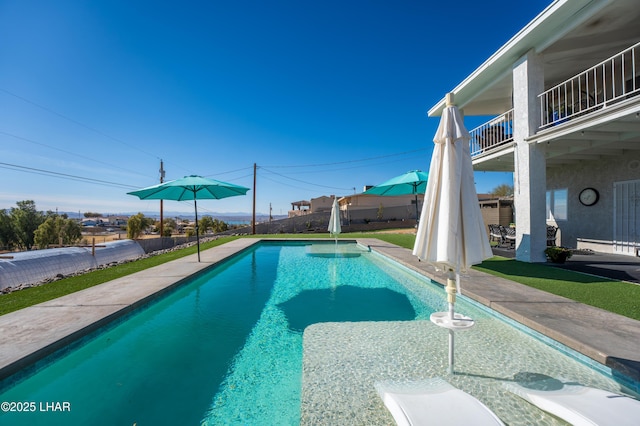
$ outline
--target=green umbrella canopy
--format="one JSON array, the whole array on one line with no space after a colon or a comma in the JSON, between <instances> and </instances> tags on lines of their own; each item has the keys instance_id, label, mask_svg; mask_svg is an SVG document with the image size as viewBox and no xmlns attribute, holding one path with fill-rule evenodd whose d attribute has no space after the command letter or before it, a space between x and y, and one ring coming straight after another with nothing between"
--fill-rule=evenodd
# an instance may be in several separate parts
<instances>
[{"instance_id":1,"label":"green umbrella canopy","mask_svg":"<svg viewBox=\"0 0 640 426\"><path fill-rule=\"evenodd\" d=\"M177 201L194 200L197 245L198 261L200 261L200 246L198 226L197 203L197 199L219 199L241 195L245 195L249 188L211 179L204 178L200 176L192 175L183 178L163 183L127 193L127 194L137 196L141 199L145 200L152 199L173 200Z\"/></svg>"},{"instance_id":2,"label":"green umbrella canopy","mask_svg":"<svg viewBox=\"0 0 640 426\"><path fill-rule=\"evenodd\" d=\"M391 196L408 195L413 194L415 197L416 221L418 220L419 216L417 194L425 192L428 178L428 174L418 170L414 170L393 178L383 183L373 187L364 192L364 194L387 196Z\"/></svg>"},{"instance_id":3,"label":"green umbrella canopy","mask_svg":"<svg viewBox=\"0 0 640 426\"><path fill-rule=\"evenodd\" d=\"M383 183L373 187L364 192L364 194L391 196L425 193L426 186L428 179L428 174L418 170L414 170L393 178Z\"/></svg>"},{"instance_id":4,"label":"green umbrella canopy","mask_svg":"<svg viewBox=\"0 0 640 426\"><path fill-rule=\"evenodd\" d=\"M193 175L189 176L127 193L127 194L137 196L141 199L159 199L181 201L187 200L208 199L219 199L241 195L245 195L249 188L199 176Z\"/></svg>"}]
</instances>

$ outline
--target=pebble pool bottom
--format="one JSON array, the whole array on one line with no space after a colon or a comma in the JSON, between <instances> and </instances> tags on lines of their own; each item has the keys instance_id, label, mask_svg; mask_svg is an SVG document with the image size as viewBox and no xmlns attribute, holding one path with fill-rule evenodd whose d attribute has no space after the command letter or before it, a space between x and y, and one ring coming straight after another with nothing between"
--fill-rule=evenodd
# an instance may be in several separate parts
<instances>
[{"instance_id":1,"label":"pebble pool bottom","mask_svg":"<svg viewBox=\"0 0 640 426\"><path fill-rule=\"evenodd\" d=\"M408 321L427 324L430 313L446 310L446 296L441 288L356 244L263 243L194 278L188 283L61 353L3 384L0 401L68 402L71 410L0 413L0 424L23 425L81 424L104 425L203 425L236 424L259 425L295 425L301 422L303 351L303 330L311 324L383 321L387 322ZM570 375L572 379L611 389L616 384L595 371L506 324L460 298L457 304L460 310L487 325L492 335L485 335L482 325L459 344L462 359L475 351L497 355L481 356L489 364L483 367L483 374L491 375L491 364L514 371L522 361L529 371L539 362L547 373ZM447 334L438 333L435 374L446 364L446 354L441 353ZM520 361L508 347L514 345L526 345ZM387 416L380 401L372 400L380 417ZM317 421L312 410L305 417L313 423ZM542 416L543 424L562 424ZM346 348L356 340L348 339L341 347ZM337 361L346 354L335 353L332 357ZM369 342L368 347L378 347L378 342ZM339 424L341 419L332 419L330 424ZM427 352L431 349L426 345L419 349Z\"/></svg>"}]
</instances>

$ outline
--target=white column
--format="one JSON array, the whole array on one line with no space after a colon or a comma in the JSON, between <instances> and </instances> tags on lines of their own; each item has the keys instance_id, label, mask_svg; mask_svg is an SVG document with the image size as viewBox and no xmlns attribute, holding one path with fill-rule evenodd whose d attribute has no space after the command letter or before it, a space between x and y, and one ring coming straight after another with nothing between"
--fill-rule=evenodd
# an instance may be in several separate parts
<instances>
[{"instance_id":1,"label":"white column","mask_svg":"<svg viewBox=\"0 0 640 426\"><path fill-rule=\"evenodd\" d=\"M529 136L535 134L539 124L540 107L537 95L544 90L544 73L541 57L533 51L529 51L513 65L513 73L514 139L516 143L514 181L514 199L516 222L516 259L527 262L540 262L545 261L544 250L546 246L546 165L544 146L527 143L525 139Z\"/></svg>"}]
</instances>

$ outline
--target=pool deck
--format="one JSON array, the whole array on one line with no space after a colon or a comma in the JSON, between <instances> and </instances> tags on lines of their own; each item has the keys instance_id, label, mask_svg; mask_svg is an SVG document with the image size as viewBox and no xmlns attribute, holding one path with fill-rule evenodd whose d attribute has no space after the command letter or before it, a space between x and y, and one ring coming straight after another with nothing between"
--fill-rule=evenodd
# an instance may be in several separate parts
<instances>
[{"instance_id":1,"label":"pool deck","mask_svg":"<svg viewBox=\"0 0 640 426\"><path fill-rule=\"evenodd\" d=\"M187 278L224 260L257 243L260 239L244 238L201 252L201 262L197 262L197 255L192 255L53 300L20 310L0 317L0 379L5 378L118 317L131 311L183 282ZM640 381L640 322L480 272L472 270L461 278L462 294L487 306L587 356L636 381ZM445 277L428 264L421 262L406 249L373 238L357 240L362 244L441 284L445 282Z\"/></svg>"}]
</instances>

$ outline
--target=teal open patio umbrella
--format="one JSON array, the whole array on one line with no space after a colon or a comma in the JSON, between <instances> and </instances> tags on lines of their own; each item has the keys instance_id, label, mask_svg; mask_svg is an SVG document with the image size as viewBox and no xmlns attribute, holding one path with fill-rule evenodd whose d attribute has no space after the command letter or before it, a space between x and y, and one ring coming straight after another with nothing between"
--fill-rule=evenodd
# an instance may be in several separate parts
<instances>
[{"instance_id":1,"label":"teal open patio umbrella","mask_svg":"<svg viewBox=\"0 0 640 426\"><path fill-rule=\"evenodd\" d=\"M420 193L425 193L428 180L428 173L425 173L419 170L414 170L393 178L371 188L364 192L364 194L380 195L383 196L415 195L416 215L416 221L419 217L417 195Z\"/></svg>"},{"instance_id":2,"label":"teal open patio umbrella","mask_svg":"<svg viewBox=\"0 0 640 426\"><path fill-rule=\"evenodd\" d=\"M194 200L198 261L200 261L200 247L198 227L197 199L220 199L234 196L245 195L249 188L228 183L195 175L191 175L178 179L127 193L127 194L137 196L141 199L156 199L180 201Z\"/></svg>"}]
</instances>

